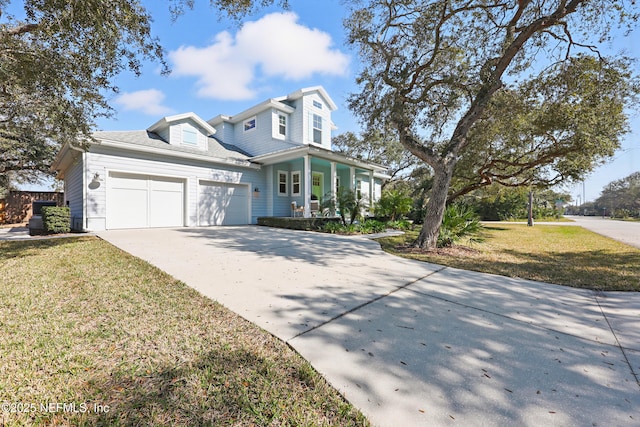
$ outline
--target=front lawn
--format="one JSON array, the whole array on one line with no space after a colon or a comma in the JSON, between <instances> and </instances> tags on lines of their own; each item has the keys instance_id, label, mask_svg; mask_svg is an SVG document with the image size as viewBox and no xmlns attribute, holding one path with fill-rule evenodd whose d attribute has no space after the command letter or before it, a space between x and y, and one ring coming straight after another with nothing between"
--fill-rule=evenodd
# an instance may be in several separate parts
<instances>
[{"instance_id":1,"label":"front lawn","mask_svg":"<svg viewBox=\"0 0 640 427\"><path fill-rule=\"evenodd\" d=\"M308 363L281 341L154 267L96 238L74 237L70 238L19 242L0 242L0 329L2 333L0 343L0 425L345 425L368 425L368 421L321 378Z\"/></svg>"},{"instance_id":2,"label":"front lawn","mask_svg":"<svg viewBox=\"0 0 640 427\"><path fill-rule=\"evenodd\" d=\"M413 231L401 236L377 239L385 251L401 256L458 268L590 289L608 291L618 290L625 291L640 291L640 250L575 226L540 225L531 227L521 224L498 224L485 227L485 242L451 249L432 252L417 251L404 247L416 239L418 231Z\"/></svg>"}]
</instances>

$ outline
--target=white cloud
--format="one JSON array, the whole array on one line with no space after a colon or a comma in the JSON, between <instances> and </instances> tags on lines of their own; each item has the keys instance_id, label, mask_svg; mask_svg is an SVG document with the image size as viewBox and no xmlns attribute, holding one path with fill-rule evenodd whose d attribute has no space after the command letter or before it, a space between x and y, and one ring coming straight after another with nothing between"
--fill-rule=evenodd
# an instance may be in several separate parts
<instances>
[{"instance_id":1,"label":"white cloud","mask_svg":"<svg viewBox=\"0 0 640 427\"><path fill-rule=\"evenodd\" d=\"M347 55L332 47L332 39L328 33L300 25L296 14L291 12L269 14L254 22L247 23L236 33L235 38L228 32L222 32L218 34L211 45L203 48L183 46L168 55L173 63L173 74L177 76L192 76L198 78L198 96L230 100L251 99L256 93L253 83L261 77L277 77L292 80L299 80L309 78L316 74L325 74L341 76L347 73L349 59Z\"/></svg>"},{"instance_id":2,"label":"white cloud","mask_svg":"<svg viewBox=\"0 0 640 427\"><path fill-rule=\"evenodd\" d=\"M148 115L152 115L156 116L161 115L166 115L172 113L172 109L161 104L166 96L160 90L154 89L148 89L132 92L125 92L115 98L114 102L122 107L126 111L140 111Z\"/></svg>"}]
</instances>

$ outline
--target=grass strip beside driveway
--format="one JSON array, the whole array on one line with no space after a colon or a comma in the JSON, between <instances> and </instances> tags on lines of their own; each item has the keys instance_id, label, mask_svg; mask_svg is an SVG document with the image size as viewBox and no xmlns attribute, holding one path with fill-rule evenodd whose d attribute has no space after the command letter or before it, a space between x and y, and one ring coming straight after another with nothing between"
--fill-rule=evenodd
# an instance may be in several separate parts
<instances>
[{"instance_id":1,"label":"grass strip beside driveway","mask_svg":"<svg viewBox=\"0 0 640 427\"><path fill-rule=\"evenodd\" d=\"M417 230L400 236L377 239L385 251L404 257L463 269L533 280L581 288L605 291L640 291L640 250L576 226L547 225L530 227L522 224L499 224L485 227L485 242L476 244L431 252L418 251L405 247L417 239Z\"/></svg>"},{"instance_id":2,"label":"grass strip beside driveway","mask_svg":"<svg viewBox=\"0 0 640 427\"><path fill-rule=\"evenodd\" d=\"M281 341L154 267L95 237L77 237L36 241L0 242L0 329L2 333L0 343L0 425L345 425L368 425L368 421L320 377L308 363Z\"/></svg>"}]
</instances>

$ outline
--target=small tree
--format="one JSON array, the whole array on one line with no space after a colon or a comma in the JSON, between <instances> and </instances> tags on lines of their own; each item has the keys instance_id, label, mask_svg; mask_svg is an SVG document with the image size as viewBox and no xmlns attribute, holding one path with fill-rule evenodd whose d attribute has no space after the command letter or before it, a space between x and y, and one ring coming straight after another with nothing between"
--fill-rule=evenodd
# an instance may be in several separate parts
<instances>
[{"instance_id":1,"label":"small tree","mask_svg":"<svg viewBox=\"0 0 640 427\"><path fill-rule=\"evenodd\" d=\"M335 195L333 193L329 193L325 196L324 201L321 206L323 210L328 210L332 212L339 212L339 215L344 226L353 224L361 215L361 211L367 208L367 202L360 196L359 196L352 190L340 187Z\"/></svg>"},{"instance_id":2,"label":"small tree","mask_svg":"<svg viewBox=\"0 0 640 427\"><path fill-rule=\"evenodd\" d=\"M476 213L468 206L460 204L454 204L447 207L444 213L442 225L439 232L437 247L449 247L463 239L468 238L472 241L481 241L481 236L482 226Z\"/></svg>"},{"instance_id":3,"label":"small tree","mask_svg":"<svg viewBox=\"0 0 640 427\"><path fill-rule=\"evenodd\" d=\"M413 207L413 199L405 194L406 193L396 190L390 190L384 192L376 205L375 211L377 216L388 217L390 221L394 221L409 213Z\"/></svg>"}]
</instances>

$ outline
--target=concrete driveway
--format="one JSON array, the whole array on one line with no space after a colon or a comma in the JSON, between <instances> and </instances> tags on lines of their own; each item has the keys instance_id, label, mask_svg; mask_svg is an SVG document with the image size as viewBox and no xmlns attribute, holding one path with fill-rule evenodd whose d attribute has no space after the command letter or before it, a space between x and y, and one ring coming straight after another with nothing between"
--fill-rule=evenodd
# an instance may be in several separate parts
<instances>
[{"instance_id":1,"label":"concrete driveway","mask_svg":"<svg viewBox=\"0 0 640 427\"><path fill-rule=\"evenodd\" d=\"M348 237L250 226L238 227L105 231L98 236L153 264L289 343L377 426L501 425L629 426L640 425L640 293L600 293L459 270L397 258L382 252L377 243L361 237Z\"/></svg>"}]
</instances>

